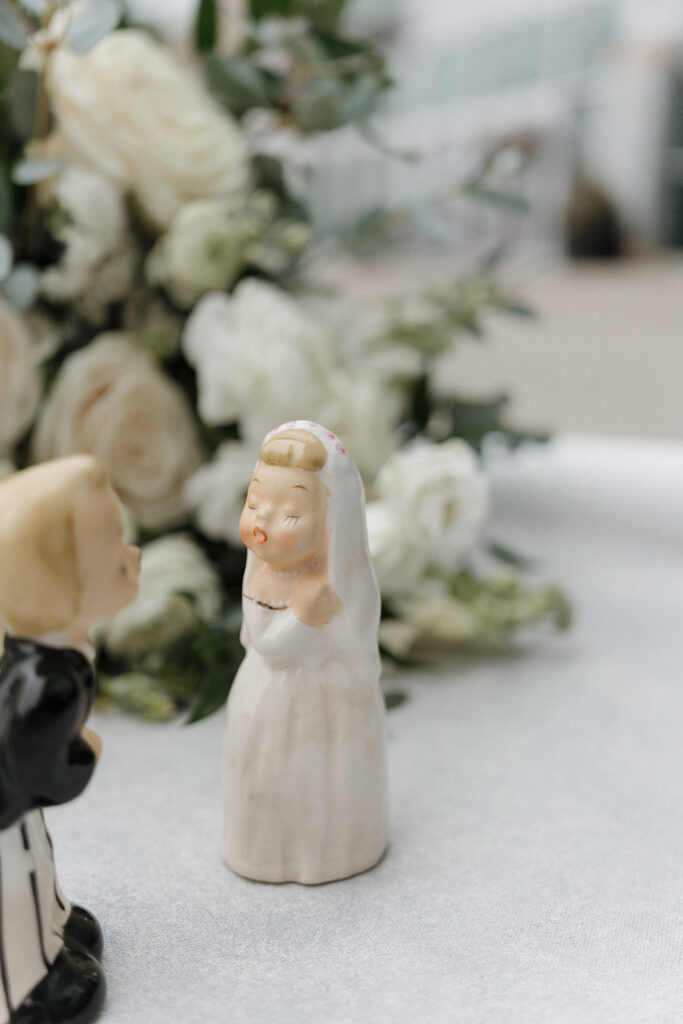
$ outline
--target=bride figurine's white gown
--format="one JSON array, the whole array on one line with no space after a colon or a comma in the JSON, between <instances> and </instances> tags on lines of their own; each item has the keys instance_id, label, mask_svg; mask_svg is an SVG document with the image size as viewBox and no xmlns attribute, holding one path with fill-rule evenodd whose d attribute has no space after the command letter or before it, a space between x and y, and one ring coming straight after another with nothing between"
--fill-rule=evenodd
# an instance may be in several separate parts
<instances>
[{"instance_id":1,"label":"bride figurine's white gown","mask_svg":"<svg viewBox=\"0 0 683 1024\"><path fill-rule=\"evenodd\" d=\"M271 609L245 597L242 640L248 652L232 687L228 703L224 753L224 803L223 856L231 868L241 875L269 882L293 881L310 884L346 877L370 868L381 858L387 843L387 789L383 699L374 673L358 658L351 625L344 609L327 626L311 627L301 622L290 608Z\"/></svg>"}]
</instances>

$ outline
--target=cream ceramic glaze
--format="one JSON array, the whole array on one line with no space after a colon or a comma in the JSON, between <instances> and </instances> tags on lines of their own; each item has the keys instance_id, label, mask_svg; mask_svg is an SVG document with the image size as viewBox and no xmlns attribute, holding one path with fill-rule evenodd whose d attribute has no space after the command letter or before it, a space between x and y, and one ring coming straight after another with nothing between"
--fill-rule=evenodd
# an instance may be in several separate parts
<instances>
[{"instance_id":1,"label":"cream ceramic glaze","mask_svg":"<svg viewBox=\"0 0 683 1024\"><path fill-rule=\"evenodd\" d=\"M242 641L247 651L228 700L223 766L224 798L223 856L231 868L246 877L269 882L323 883L355 874L375 865L386 849L388 809L384 707L378 683L379 659L377 645L380 599L367 548L362 485L357 469L336 436L310 421L297 421L269 434L265 443L284 430L306 430L322 443L325 463L318 471L258 462L240 528L249 548L244 584Z\"/></svg>"}]
</instances>

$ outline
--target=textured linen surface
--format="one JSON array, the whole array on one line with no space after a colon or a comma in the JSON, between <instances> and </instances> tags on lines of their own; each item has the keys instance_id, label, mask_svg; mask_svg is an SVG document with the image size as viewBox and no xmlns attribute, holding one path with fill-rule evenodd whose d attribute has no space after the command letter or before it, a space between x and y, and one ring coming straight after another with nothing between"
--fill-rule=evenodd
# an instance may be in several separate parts
<instances>
[{"instance_id":1,"label":"textured linen surface","mask_svg":"<svg viewBox=\"0 0 683 1024\"><path fill-rule=\"evenodd\" d=\"M568 583L579 613L571 635L535 642L524 656L463 662L402 677L411 700L388 716L392 808L390 849L378 868L356 878L318 887L255 884L233 874L220 860L220 762L223 714L189 728L148 726L117 715L95 718L106 748L92 784L80 800L48 813L60 878L68 896L97 912L104 926L109 992L104 1024L384 1024L679 1024L683 1019L683 942L681 717L683 710L681 623L683 600L683 446L570 439L530 452L496 470L497 539L541 556L541 568Z\"/></svg>"}]
</instances>

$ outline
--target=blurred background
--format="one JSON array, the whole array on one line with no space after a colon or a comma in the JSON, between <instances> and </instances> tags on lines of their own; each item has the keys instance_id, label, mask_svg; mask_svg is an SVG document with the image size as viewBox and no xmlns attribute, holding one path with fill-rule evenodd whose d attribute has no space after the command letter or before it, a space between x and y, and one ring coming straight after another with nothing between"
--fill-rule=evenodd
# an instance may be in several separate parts
<instances>
[{"instance_id":1,"label":"blurred background","mask_svg":"<svg viewBox=\"0 0 683 1024\"><path fill-rule=\"evenodd\" d=\"M512 392L510 419L551 430L678 438L683 434L683 9L680 0L480 0L355 0L347 17L347 30L371 34L385 48L397 85L385 98L372 145L352 127L308 137L305 143L306 193L318 237L347 232L353 256L332 251L319 272L362 297L448 283L497 234L511 250L504 272L537 316L531 321L502 316L489 319L484 344L463 346L443 375L456 376L459 393L484 398L503 390ZM164 32L180 42L194 19L196 0L131 0L131 12L163 25ZM485 168L489 203L463 205L462 182L476 186ZM239 0L224 0L225 23L239 10Z\"/></svg>"}]
</instances>

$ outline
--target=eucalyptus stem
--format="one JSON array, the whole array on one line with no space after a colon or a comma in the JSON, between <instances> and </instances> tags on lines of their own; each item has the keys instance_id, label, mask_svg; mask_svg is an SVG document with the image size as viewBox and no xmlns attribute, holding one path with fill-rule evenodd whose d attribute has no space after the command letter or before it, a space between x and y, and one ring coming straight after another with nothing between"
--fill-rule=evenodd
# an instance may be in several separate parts
<instances>
[{"instance_id":1,"label":"eucalyptus stem","mask_svg":"<svg viewBox=\"0 0 683 1024\"><path fill-rule=\"evenodd\" d=\"M19 258L30 256L38 218L37 184L27 186L26 200L19 235L18 254ZM48 135L50 127L50 111L49 96L46 83L46 67L36 73L37 83L32 137L29 143L43 139ZM41 21L43 29L47 29L57 8L56 0L49 0ZM19 6L18 0L8 0L14 6ZM48 51L45 59L47 63L51 56ZM35 32L35 26L31 25L31 31Z\"/></svg>"},{"instance_id":2,"label":"eucalyptus stem","mask_svg":"<svg viewBox=\"0 0 683 1024\"><path fill-rule=\"evenodd\" d=\"M7 3L21 21L29 34L33 34L36 30L36 25L19 2L19 0L6 0Z\"/></svg>"}]
</instances>

